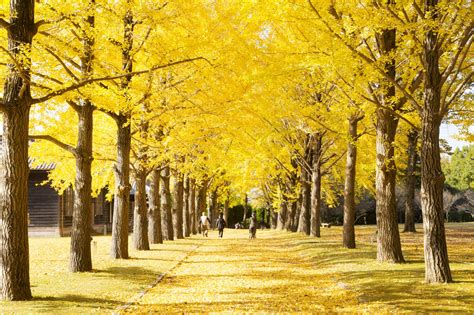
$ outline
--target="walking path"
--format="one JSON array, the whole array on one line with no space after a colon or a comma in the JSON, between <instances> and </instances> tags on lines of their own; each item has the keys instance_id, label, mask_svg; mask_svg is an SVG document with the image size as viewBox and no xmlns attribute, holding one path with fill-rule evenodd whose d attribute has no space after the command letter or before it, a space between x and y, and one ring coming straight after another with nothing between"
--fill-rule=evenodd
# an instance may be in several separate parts
<instances>
[{"instance_id":1,"label":"walking path","mask_svg":"<svg viewBox=\"0 0 474 315\"><path fill-rule=\"evenodd\" d=\"M319 273L314 262L304 256L298 245L301 238L292 238L291 234L268 231L258 231L256 240L248 240L246 231L226 229L223 239L218 239L215 231L210 233L209 238L196 237L192 240L199 243L198 248L184 259L136 302L126 309L126 312L186 313L213 312L312 312L336 310L342 305L357 304L355 294L349 290L333 276Z\"/></svg>"}]
</instances>

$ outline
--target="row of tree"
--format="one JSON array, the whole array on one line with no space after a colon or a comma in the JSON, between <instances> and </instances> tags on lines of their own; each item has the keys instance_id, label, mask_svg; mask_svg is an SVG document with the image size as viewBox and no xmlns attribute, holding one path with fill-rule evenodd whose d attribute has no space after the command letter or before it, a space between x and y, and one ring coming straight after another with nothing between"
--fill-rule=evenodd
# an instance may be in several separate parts
<instances>
[{"instance_id":1,"label":"row of tree","mask_svg":"<svg viewBox=\"0 0 474 315\"><path fill-rule=\"evenodd\" d=\"M72 184L75 196L71 242L70 271L92 271L90 244L91 196L107 186L114 201L111 256L116 259L128 259L129 196L132 182L136 188L133 237L133 247L146 250L151 242L180 238L196 231L197 215L204 210L209 196L212 220L220 202L226 210L232 202L250 194L255 202L272 206L278 215L277 227L319 237L321 203L335 203L340 191L344 191L344 247L355 248L355 200L362 189L374 192L377 202L377 260L399 263L404 261L398 231L395 192L398 162L405 171L407 192L415 191L414 170L418 142L422 168L422 203L425 238L426 282L451 282L444 227L442 198L443 174L440 167L439 126L448 114L459 120L472 117L469 86L472 82L472 60L468 59L472 38L471 2L461 1L334 1L269 3L196 1L187 3L123 0L112 3L99 0L65 2L53 0L37 2L33 0L10 0L10 8L0 11L3 92L0 107L3 117L3 142L0 173L1 243L1 300L22 300L30 298L27 226L28 154L39 162L56 161L58 166L50 175L51 184L61 192ZM407 198L407 230L414 230L412 196ZM147 207L146 182L150 188Z\"/></svg>"}]
</instances>

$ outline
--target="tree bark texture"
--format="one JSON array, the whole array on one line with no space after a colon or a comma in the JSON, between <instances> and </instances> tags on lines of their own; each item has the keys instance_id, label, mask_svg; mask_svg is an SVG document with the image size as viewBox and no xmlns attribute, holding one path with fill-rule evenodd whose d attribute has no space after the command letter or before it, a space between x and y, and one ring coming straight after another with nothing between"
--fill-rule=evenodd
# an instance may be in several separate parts
<instances>
[{"instance_id":1,"label":"tree bark texture","mask_svg":"<svg viewBox=\"0 0 474 315\"><path fill-rule=\"evenodd\" d=\"M202 184L198 191L197 202L198 211L197 212L197 223L199 219L199 218L202 214L203 213L207 213L207 194L208 184L208 180L205 180Z\"/></svg>"},{"instance_id":2,"label":"tree bark texture","mask_svg":"<svg viewBox=\"0 0 474 315\"><path fill-rule=\"evenodd\" d=\"M29 113L31 105L29 57L16 58L24 53L20 50L20 46L30 47L35 32L34 17L34 0L10 0L10 25L7 30L8 34L8 51L20 63L21 71L13 64L9 64L3 92L3 142L0 159L0 210L1 214L0 227L0 300L28 300L32 297L30 288L29 269L28 224L27 220L28 208L28 137Z\"/></svg>"},{"instance_id":3,"label":"tree bark texture","mask_svg":"<svg viewBox=\"0 0 474 315\"><path fill-rule=\"evenodd\" d=\"M129 257L128 248L128 236L130 197L130 160L131 140L130 113L126 112L122 112L114 116L117 127L117 161L115 167L114 212L112 230L112 241L111 254L112 258L120 259L126 259ZM133 69L133 61L131 56L133 45L133 30L134 26L133 15L130 7L128 7L123 18L124 31L123 35L122 60L122 70L126 73L131 73ZM127 90L131 81L131 76L126 76L121 79L120 86L121 90Z\"/></svg>"},{"instance_id":4,"label":"tree bark texture","mask_svg":"<svg viewBox=\"0 0 474 315\"><path fill-rule=\"evenodd\" d=\"M277 215L277 220L276 229L279 230L283 230L285 226L287 216L288 208L288 203L286 197L282 202L280 206L280 209Z\"/></svg>"},{"instance_id":5,"label":"tree bark texture","mask_svg":"<svg viewBox=\"0 0 474 315\"><path fill-rule=\"evenodd\" d=\"M69 268L71 272L83 272L92 271L91 244L91 235L92 213L91 205L92 181L92 176L91 169L93 157L92 153L93 115L93 108L89 101L81 101L81 105L78 109L79 122L78 127L78 140L75 152L76 166L76 175L74 189L73 217L71 237L70 257Z\"/></svg>"},{"instance_id":6,"label":"tree bark texture","mask_svg":"<svg viewBox=\"0 0 474 315\"><path fill-rule=\"evenodd\" d=\"M248 204L248 197L246 193L245 198L244 205L243 218L242 222L245 226L246 218L247 220ZM283 219L284 221L284 216Z\"/></svg>"},{"instance_id":7,"label":"tree bark texture","mask_svg":"<svg viewBox=\"0 0 474 315\"><path fill-rule=\"evenodd\" d=\"M295 206L295 211L294 215L292 219L292 227L291 231L293 232L297 232L298 230L299 220L301 209L302 208L301 204L303 201L303 197L301 194L298 199L295 203L294 208Z\"/></svg>"},{"instance_id":8,"label":"tree bark texture","mask_svg":"<svg viewBox=\"0 0 474 315\"><path fill-rule=\"evenodd\" d=\"M163 244L163 239L161 227L161 213L160 178L160 170L155 169L151 172L150 179L149 204L148 215L148 236L150 244Z\"/></svg>"},{"instance_id":9,"label":"tree bark texture","mask_svg":"<svg viewBox=\"0 0 474 315\"><path fill-rule=\"evenodd\" d=\"M92 175L91 171L93 158L93 106L89 100L82 99L76 111L78 115L78 137L75 151L76 167L76 175L74 189L73 219L72 226L70 256L70 264L69 268L71 272L81 272L92 271L91 242L92 207L91 203L92 185ZM83 80L91 77L93 71L92 64L94 56L93 49L95 40L93 36L85 31L82 34L83 50L81 58L81 73ZM83 20L87 27L94 28L95 24L95 19L93 15ZM90 7L94 7L94 0L89 1Z\"/></svg>"},{"instance_id":10,"label":"tree bark texture","mask_svg":"<svg viewBox=\"0 0 474 315\"><path fill-rule=\"evenodd\" d=\"M117 161L114 168L115 178L114 203L114 208L112 230L112 238L111 257L117 259L129 259L128 246L129 224L130 190L131 190L130 179L130 161L131 139L131 131L127 116L123 115L119 115L116 119L117 127Z\"/></svg>"},{"instance_id":11,"label":"tree bark texture","mask_svg":"<svg viewBox=\"0 0 474 315\"><path fill-rule=\"evenodd\" d=\"M357 140L357 128L358 120L354 116L349 119L348 133L349 139L347 147L345 174L344 197L343 231L343 246L346 248L352 249L356 248L355 235L355 186L356 172L357 150L356 142Z\"/></svg>"},{"instance_id":12,"label":"tree bark texture","mask_svg":"<svg viewBox=\"0 0 474 315\"><path fill-rule=\"evenodd\" d=\"M271 211L271 215L270 226L272 229L277 229L278 214L272 207Z\"/></svg>"},{"instance_id":13,"label":"tree bark texture","mask_svg":"<svg viewBox=\"0 0 474 315\"><path fill-rule=\"evenodd\" d=\"M311 181L311 205L310 228L310 235L314 237L320 237L321 215L321 171L322 149L322 141L323 135L317 133L313 136L312 147L312 158Z\"/></svg>"},{"instance_id":14,"label":"tree bark texture","mask_svg":"<svg viewBox=\"0 0 474 315\"><path fill-rule=\"evenodd\" d=\"M415 172L417 159L417 148L418 132L412 129L408 135L408 143L407 154L408 158L406 170L405 187L406 200L405 201L405 217L404 232L416 232L415 223L415 200L416 178Z\"/></svg>"},{"instance_id":15,"label":"tree bark texture","mask_svg":"<svg viewBox=\"0 0 474 315\"><path fill-rule=\"evenodd\" d=\"M442 118L440 113L441 91L441 76L439 68L440 53L438 43L438 33L433 30L429 30L426 35L424 43L423 61L425 66L424 91L425 96L422 113L422 136L421 159L421 200L423 217L424 237L425 281L429 283L436 283L453 282L449 264L444 224L443 205L443 192L444 176L441 168L439 144L439 131ZM431 19L437 19L436 8L438 0L425 0L425 12L431 12Z\"/></svg>"},{"instance_id":16,"label":"tree bark texture","mask_svg":"<svg viewBox=\"0 0 474 315\"><path fill-rule=\"evenodd\" d=\"M216 220L217 220L218 202L218 196L217 189L216 189L212 192L211 197L211 202L210 209L209 218L211 222L211 228L215 228Z\"/></svg>"},{"instance_id":17,"label":"tree bark texture","mask_svg":"<svg viewBox=\"0 0 474 315\"><path fill-rule=\"evenodd\" d=\"M301 164L301 195L302 193L301 206L299 215L298 230L296 230L310 236L311 228L311 199L312 173L311 175L313 153L312 148L311 141L311 137L312 136L308 135L305 144L305 153L304 160Z\"/></svg>"},{"instance_id":18,"label":"tree bark texture","mask_svg":"<svg viewBox=\"0 0 474 315\"><path fill-rule=\"evenodd\" d=\"M377 154L376 163L376 208L377 230L377 260L383 262L401 263L405 260L402 255L395 196L396 174L396 166L394 160L394 145L395 137L398 124L398 118L390 111L382 108L378 108L376 114L377 118L376 127L376 150ZM377 40L380 50L383 55L387 55L393 52L396 47L396 34L395 30L383 30L377 36ZM381 100L385 105L389 107L395 96L395 87L385 80L383 83L385 91ZM395 61L386 62L385 69L388 76L395 80Z\"/></svg>"},{"instance_id":19,"label":"tree bark texture","mask_svg":"<svg viewBox=\"0 0 474 315\"><path fill-rule=\"evenodd\" d=\"M190 192L190 180L187 176L184 185L184 209L183 220L184 236L188 238L191 234L190 213L190 202L189 198Z\"/></svg>"},{"instance_id":20,"label":"tree bark texture","mask_svg":"<svg viewBox=\"0 0 474 315\"><path fill-rule=\"evenodd\" d=\"M146 172L147 171L140 167L136 172L135 177L136 189L135 198L133 236L133 245L134 249L139 250L149 250L148 231L147 203L146 196Z\"/></svg>"},{"instance_id":21,"label":"tree bark texture","mask_svg":"<svg viewBox=\"0 0 474 315\"><path fill-rule=\"evenodd\" d=\"M229 208L230 203L230 199L228 195L224 203L224 219L227 223L228 222Z\"/></svg>"},{"instance_id":22,"label":"tree bark texture","mask_svg":"<svg viewBox=\"0 0 474 315\"><path fill-rule=\"evenodd\" d=\"M197 221L196 198L196 187L195 180L191 178L190 183L190 193L189 197L190 213L190 217L191 231L193 235L197 235Z\"/></svg>"},{"instance_id":23,"label":"tree bark texture","mask_svg":"<svg viewBox=\"0 0 474 315\"><path fill-rule=\"evenodd\" d=\"M175 239L184 239L183 228L183 197L184 187L182 175L178 174L175 177L175 182L173 196L173 204L172 211L173 223L173 227Z\"/></svg>"},{"instance_id":24,"label":"tree bark texture","mask_svg":"<svg viewBox=\"0 0 474 315\"><path fill-rule=\"evenodd\" d=\"M163 238L165 240L173 240L174 235L173 231L172 212L172 200L170 188L170 171L169 166L165 166L161 173L161 213L162 217L161 218Z\"/></svg>"},{"instance_id":25,"label":"tree bark texture","mask_svg":"<svg viewBox=\"0 0 474 315\"><path fill-rule=\"evenodd\" d=\"M295 231L294 228L295 223L294 223L298 205L297 202L297 200L294 200L288 204L287 218L285 224L285 229L290 232L294 232Z\"/></svg>"},{"instance_id":26,"label":"tree bark texture","mask_svg":"<svg viewBox=\"0 0 474 315\"><path fill-rule=\"evenodd\" d=\"M299 212L298 232L304 233L309 236L310 232L310 226L311 204L311 183L310 178L311 174L307 171L302 171L302 177L301 175L302 184L301 182L302 198L301 207Z\"/></svg>"}]
</instances>

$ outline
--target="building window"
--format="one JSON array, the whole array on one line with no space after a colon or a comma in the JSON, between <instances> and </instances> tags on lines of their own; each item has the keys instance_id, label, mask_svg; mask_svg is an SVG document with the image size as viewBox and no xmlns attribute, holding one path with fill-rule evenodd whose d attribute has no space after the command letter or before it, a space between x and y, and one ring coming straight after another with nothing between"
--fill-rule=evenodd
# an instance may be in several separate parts
<instances>
[{"instance_id":1,"label":"building window","mask_svg":"<svg viewBox=\"0 0 474 315\"><path fill-rule=\"evenodd\" d=\"M104 194L101 192L97 197L93 199L92 206L93 204L93 212L95 216L102 215L104 214Z\"/></svg>"}]
</instances>

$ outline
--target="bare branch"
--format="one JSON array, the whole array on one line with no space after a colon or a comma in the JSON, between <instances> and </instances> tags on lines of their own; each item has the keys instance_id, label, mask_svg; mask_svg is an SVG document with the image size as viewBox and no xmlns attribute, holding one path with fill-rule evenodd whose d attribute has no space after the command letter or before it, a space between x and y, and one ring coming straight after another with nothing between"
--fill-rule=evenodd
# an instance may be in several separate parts
<instances>
[{"instance_id":1,"label":"bare branch","mask_svg":"<svg viewBox=\"0 0 474 315\"><path fill-rule=\"evenodd\" d=\"M118 79L125 77L139 75L165 68L170 67L181 64L195 61L200 60L204 60L211 64L206 58L202 57L196 57L168 63L163 65L157 65L149 69L121 74L96 78L92 78L81 81L68 87L62 88L46 95L42 97L38 98L32 100L32 104L42 103L50 99L61 95L71 91L74 91L82 87L95 82L108 81Z\"/></svg>"},{"instance_id":2,"label":"bare branch","mask_svg":"<svg viewBox=\"0 0 474 315\"><path fill-rule=\"evenodd\" d=\"M2 18L0 18L0 28L8 29L10 27L10 23L5 20Z\"/></svg>"},{"instance_id":3,"label":"bare branch","mask_svg":"<svg viewBox=\"0 0 474 315\"><path fill-rule=\"evenodd\" d=\"M115 121L117 122L119 117L119 115L107 109L103 108L98 108L96 109L103 113L107 115Z\"/></svg>"},{"instance_id":4,"label":"bare branch","mask_svg":"<svg viewBox=\"0 0 474 315\"><path fill-rule=\"evenodd\" d=\"M474 38L472 33L474 22L466 28L460 41L458 47L462 47L456 53L451 60L449 64L442 74L441 85L446 81L453 71L461 55L462 56L460 65L460 67L470 49Z\"/></svg>"},{"instance_id":5,"label":"bare branch","mask_svg":"<svg viewBox=\"0 0 474 315\"><path fill-rule=\"evenodd\" d=\"M425 18L424 14L421 9L416 2L417 1L413 1L412 5L415 10L420 18L422 19L426 19Z\"/></svg>"},{"instance_id":6,"label":"bare branch","mask_svg":"<svg viewBox=\"0 0 474 315\"><path fill-rule=\"evenodd\" d=\"M25 74L21 66L16 59L11 53L10 51L2 46L0 46L0 49L4 51L10 58L14 64L18 71L20 76L23 80L25 82L30 82L30 80L27 74Z\"/></svg>"},{"instance_id":7,"label":"bare branch","mask_svg":"<svg viewBox=\"0 0 474 315\"><path fill-rule=\"evenodd\" d=\"M338 161L346 154L347 150L345 150L342 154L337 157L334 161L323 170L321 172L321 176L324 176L328 174L329 172Z\"/></svg>"},{"instance_id":8,"label":"bare branch","mask_svg":"<svg viewBox=\"0 0 474 315\"><path fill-rule=\"evenodd\" d=\"M47 135L29 135L29 138L35 140L44 140L54 144L63 149L69 152L75 156L77 155L77 152L75 148L74 147L63 142L54 137Z\"/></svg>"},{"instance_id":9,"label":"bare branch","mask_svg":"<svg viewBox=\"0 0 474 315\"><path fill-rule=\"evenodd\" d=\"M340 132L336 131L323 123L319 120L311 116L306 115L303 117L307 118L320 125L326 130L336 134L340 134L338 133Z\"/></svg>"},{"instance_id":10,"label":"bare branch","mask_svg":"<svg viewBox=\"0 0 474 315\"><path fill-rule=\"evenodd\" d=\"M45 47L45 50L49 53L60 63L63 68L68 74L70 76L76 81L79 81L79 78L71 71L60 57L51 49L47 47Z\"/></svg>"},{"instance_id":11,"label":"bare branch","mask_svg":"<svg viewBox=\"0 0 474 315\"><path fill-rule=\"evenodd\" d=\"M441 109L441 117L444 116L452 103L463 91L471 82L472 84L472 80L474 73L470 72L466 77L458 86L456 90L454 92L451 98L445 104Z\"/></svg>"},{"instance_id":12,"label":"bare branch","mask_svg":"<svg viewBox=\"0 0 474 315\"><path fill-rule=\"evenodd\" d=\"M72 110L75 110L77 114L80 110L80 108L81 106L75 102L71 100L70 100L65 101L74 109Z\"/></svg>"}]
</instances>

